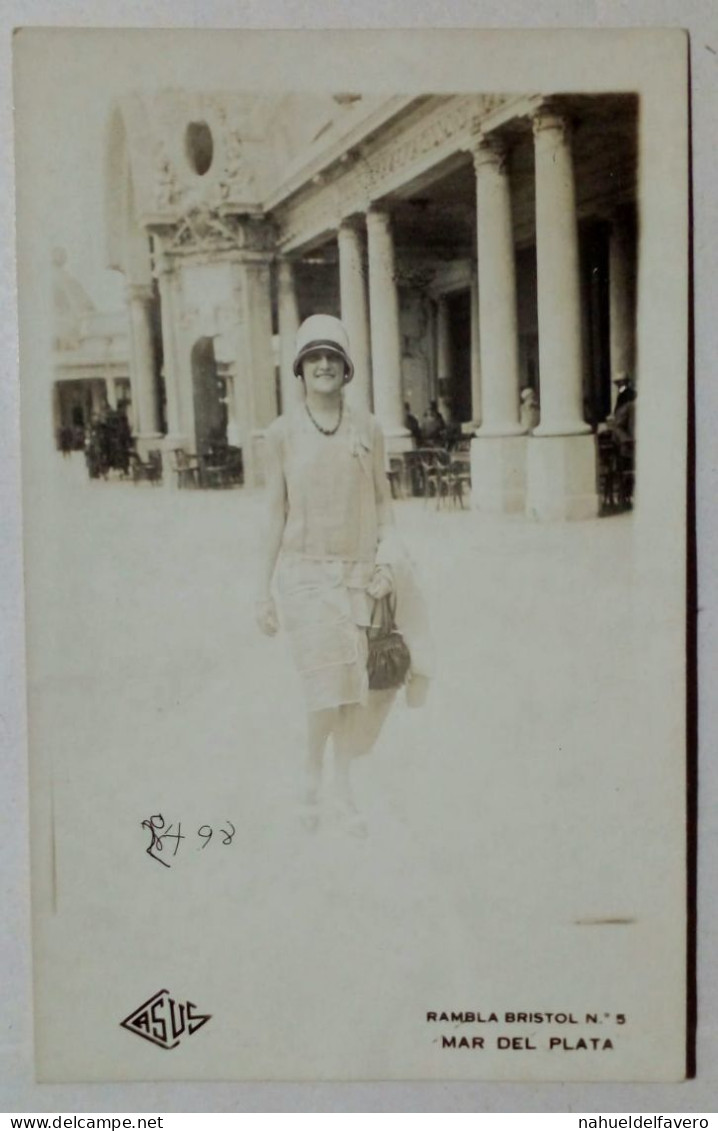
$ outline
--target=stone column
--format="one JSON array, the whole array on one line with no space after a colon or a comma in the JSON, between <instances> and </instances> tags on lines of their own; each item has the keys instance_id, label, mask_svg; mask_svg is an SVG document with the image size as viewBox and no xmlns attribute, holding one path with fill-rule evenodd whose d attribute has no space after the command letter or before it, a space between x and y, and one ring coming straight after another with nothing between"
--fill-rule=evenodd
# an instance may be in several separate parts
<instances>
[{"instance_id":1,"label":"stone column","mask_svg":"<svg viewBox=\"0 0 718 1131\"><path fill-rule=\"evenodd\" d=\"M369 320L363 250L360 232L354 223L343 221L338 230L339 269L341 317L349 336L352 360L355 368L354 378L349 388L349 395L356 406L371 410L372 401L371 390L371 359L369 333Z\"/></svg>"},{"instance_id":2,"label":"stone column","mask_svg":"<svg viewBox=\"0 0 718 1131\"><path fill-rule=\"evenodd\" d=\"M442 296L437 299L436 311L437 315L436 328L437 354L437 397L439 408L446 421L450 418L449 404L446 394L447 385L451 376L451 348L448 301L446 297Z\"/></svg>"},{"instance_id":3,"label":"stone column","mask_svg":"<svg viewBox=\"0 0 718 1131\"><path fill-rule=\"evenodd\" d=\"M583 376L578 231L570 124L559 110L547 103L534 118L536 185L536 226L541 418L530 445L527 470L528 486L527 509L538 518L572 518L593 517L597 512L594 439L583 417Z\"/></svg>"},{"instance_id":4,"label":"stone column","mask_svg":"<svg viewBox=\"0 0 718 1131\"><path fill-rule=\"evenodd\" d=\"M478 279L475 264L472 269L470 296L471 338L471 388L472 406L471 415L472 421L477 428L480 426L482 418L481 397L481 369L480 346L479 305Z\"/></svg>"},{"instance_id":5,"label":"stone column","mask_svg":"<svg viewBox=\"0 0 718 1131\"><path fill-rule=\"evenodd\" d=\"M580 434L590 430L583 418L581 311L578 236L573 165L569 124L563 116L549 109L539 113L534 122L536 177L536 227L540 371L541 375L541 422L533 434L539 436Z\"/></svg>"},{"instance_id":6,"label":"stone column","mask_svg":"<svg viewBox=\"0 0 718 1131\"><path fill-rule=\"evenodd\" d=\"M482 400L482 437L521 435L522 430L519 419L519 378L516 279L510 187L505 147L499 138L483 138L474 153L477 182L477 225L479 316L481 340Z\"/></svg>"},{"instance_id":7,"label":"stone column","mask_svg":"<svg viewBox=\"0 0 718 1131\"><path fill-rule=\"evenodd\" d=\"M97 379L93 378L90 382L91 409L93 416L100 417L105 406L104 387L105 383L103 379Z\"/></svg>"},{"instance_id":8,"label":"stone column","mask_svg":"<svg viewBox=\"0 0 718 1131\"><path fill-rule=\"evenodd\" d=\"M398 297L395 279L395 259L390 216L385 212L370 210L367 215L372 364L374 383L374 405L376 414L385 432L388 450L397 452L411 449L411 438L403 423L404 414L401 378L401 347Z\"/></svg>"},{"instance_id":9,"label":"stone column","mask_svg":"<svg viewBox=\"0 0 718 1131\"><path fill-rule=\"evenodd\" d=\"M296 334L299 324L299 316L293 266L289 259L284 258L279 260L277 281L278 291L278 320L280 343L280 379L282 402L282 414L286 413L299 401L298 388L298 381L293 372L293 366L296 344Z\"/></svg>"},{"instance_id":10,"label":"stone column","mask_svg":"<svg viewBox=\"0 0 718 1131\"><path fill-rule=\"evenodd\" d=\"M516 278L510 183L506 148L501 138L482 136L474 150L477 190L478 312L480 335L481 401L482 424L472 444L472 504L479 510L498 513L518 512L524 510L526 441L519 417L519 377Z\"/></svg>"},{"instance_id":11,"label":"stone column","mask_svg":"<svg viewBox=\"0 0 718 1131\"><path fill-rule=\"evenodd\" d=\"M117 407L117 396L115 378L110 375L105 376L106 396L108 407L114 411Z\"/></svg>"},{"instance_id":12,"label":"stone column","mask_svg":"<svg viewBox=\"0 0 718 1131\"><path fill-rule=\"evenodd\" d=\"M160 436L159 427L157 395L155 380L150 304L152 299L152 289L149 285L130 283L127 288L132 356L131 380L133 388L133 401L137 426L138 439L146 445Z\"/></svg>"},{"instance_id":13,"label":"stone column","mask_svg":"<svg viewBox=\"0 0 718 1131\"><path fill-rule=\"evenodd\" d=\"M635 375L635 289L634 266L634 232L624 218L616 217L612 224L609 242L609 288L611 377L614 381L621 372L625 373L633 379Z\"/></svg>"},{"instance_id":14,"label":"stone column","mask_svg":"<svg viewBox=\"0 0 718 1131\"><path fill-rule=\"evenodd\" d=\"M194 444L194 406L188 411L182 392L182 385L178 318L179 306L176 293L177 280L174 265L168 256L160 254L157 259L160 300L163 355L163 372L165 391L167 434L162 443L164 464L163 485L174 490L178 484L174 466L174 458L171 454L174 449L182 448L186 450Z\"/></svg>"},{"instance_id":15,"label":"stone column","mask_svg":"<svg viewBox=\"0 0 718 1131\"><path fill-rule=\"evenodd\" d=\"M174 441L173 446L180 447L186 439L187 425L184 416L180 387L179 362L179 344L177 338L177 304L175 300L174 287L175 274L172 263L165 256L159 259L159 285L161 308L161 326L163 349L163 361L168 435L167 439Z\"/></svg>"},{"instance_id":16,"label":"stone column","mask_svg":"<svg viewBox=\"0 0 718 1131\"><path fill-rule=\"evenodd\" d=\"M245 483L260 486L264 482L263 463L264 432L277 414L277 399L275 389L275 363L272 348L272 319L269 260L257 258L237 264L238 276L235 281L243 296L241 324L238 328L238 367L246 377L245 392L239 396L249 408L250 440L249 449L244 448Z\"/></svg>"}]
</instances>

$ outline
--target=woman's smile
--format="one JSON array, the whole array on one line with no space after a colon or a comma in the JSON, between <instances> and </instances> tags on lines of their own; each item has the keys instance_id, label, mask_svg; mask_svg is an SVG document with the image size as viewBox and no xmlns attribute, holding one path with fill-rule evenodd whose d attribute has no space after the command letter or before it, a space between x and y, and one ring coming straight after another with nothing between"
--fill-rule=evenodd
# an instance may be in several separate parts
<instances>
[{"instance_id":1,"label":"woman's smile","mask_svg":"<svg viewBox=\"0 0 718 1131\"><path fill-rule=\"evenodd\" d=\"M332 352L319 351L315 353L310 353L303 360L303 373L305 380L310 382L311 387L321 392L333 393L342 387L344 380L344 364L343 359Z\"/></svg>"}]
</instances>

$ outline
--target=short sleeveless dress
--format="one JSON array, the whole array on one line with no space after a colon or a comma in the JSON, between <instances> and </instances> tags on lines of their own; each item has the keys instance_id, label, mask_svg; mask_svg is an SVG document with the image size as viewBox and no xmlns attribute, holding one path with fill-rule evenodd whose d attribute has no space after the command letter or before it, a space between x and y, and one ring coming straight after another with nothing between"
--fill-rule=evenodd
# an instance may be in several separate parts
<instances>
[{"instance_id":1,"label":"short sleeveless dress","mask_svg":"<svg viewBox=\"0 0 718 1131\"><path fill-rule=\"evenodd\" d=\"M286 520L275 580L281 621L289 639L294 661L301 678L307 707L311 712L352 703L366 704L368 695L366 627L370 624L372 602L365 590L375 568L379 531L376 468L383 474L383 439L376 418L345 406L340 427L333 436L324 435L314 426L303 407L288 416L279 417L266 432L267 458L281 465L285 486Z\"/></svg>"}]
</instances>

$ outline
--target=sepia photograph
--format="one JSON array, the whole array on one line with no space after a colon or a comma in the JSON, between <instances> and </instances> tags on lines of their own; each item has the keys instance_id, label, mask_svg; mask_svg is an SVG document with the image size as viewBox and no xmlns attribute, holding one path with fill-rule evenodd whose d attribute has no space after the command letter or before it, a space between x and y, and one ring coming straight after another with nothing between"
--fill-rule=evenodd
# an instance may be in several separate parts
<instances>
[{"instance_id":1,"label":"sepia photograph","mask_svg":"<svg viewBox=\"0 0 718 1131\"><path fill-rule=\"evenodd\" d=\"M688 363L688 172L687 39L681 31L201 31L21 28L14 38L21 423L26 603L36 1071L40 1081L678 1081L692 1065L686 871L686 534Z\"/></svg>"}]
</instances>

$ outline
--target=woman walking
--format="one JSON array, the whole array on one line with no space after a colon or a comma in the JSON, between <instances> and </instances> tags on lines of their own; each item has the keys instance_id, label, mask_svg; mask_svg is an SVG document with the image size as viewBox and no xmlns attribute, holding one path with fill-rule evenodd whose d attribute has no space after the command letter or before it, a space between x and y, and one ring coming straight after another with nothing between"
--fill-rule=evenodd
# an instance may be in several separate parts
<instances>
[{"instance_id":1,"label":"woman walking","mask_svg":"<svg viewBox=\"0 0 718 1131\"><path fill-rule=\"evenodd\" d=\"M296 410L278 418L266 433L266 471L268 518L257 605L257 622L266 635L277 633L280 621L271 591L274 579L281 618L302 683L308 715L305 789L302 806L303 823L310 829L319 824L324 753L331 735L334 749L334 806L338 819L348 832L363 836L367 827L356 806L349 775L353 758L372 749L396 695L396 689L369 691L367 669L367 631L375 602L396 591L399 578L410 576L396 544L381 429L374 416L346 405L343 389L354 375L347 332L338 318L314 314L298 330L294 374L302 382L302 395ZM409 681L415 700L426 694L422 679L413 663ZM408 585L406 607L416 618L417 602Z\"/></svg>"}]
</instances>

